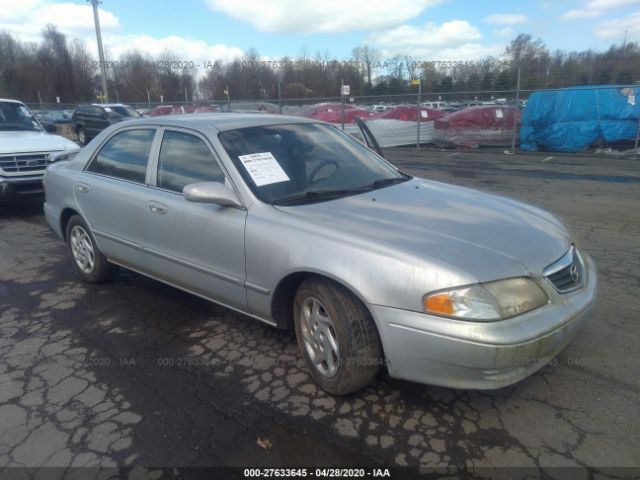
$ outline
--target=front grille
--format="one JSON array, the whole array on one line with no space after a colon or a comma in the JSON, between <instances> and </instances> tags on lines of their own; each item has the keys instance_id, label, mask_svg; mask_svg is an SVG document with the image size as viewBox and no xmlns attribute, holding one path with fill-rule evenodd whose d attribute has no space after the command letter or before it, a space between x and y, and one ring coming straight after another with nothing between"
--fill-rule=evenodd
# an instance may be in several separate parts
<instances>
[{"instance_id":1,"label":"front grille","mask_svg":"<svg viewBox=\"0 0 640 480\"><path fill-rule=\"evenodd\" d=\"M580 255L575 247L572 245L568 252L561 258L544 269L544 275L553 285L558 292L563 293L569 292L581 287L583 283L584 267Z\"/></svg>"},{"instance_id":2,"label":"front grille","mask_svg":"<svg viewBox=\"0 0 640 480\"><path fill-rule=\"evenodd\" d=\"M47 152L45 153L32 153L12 155L0 155L0 172L9 175L34 174L43 172L46 168L48 155L55 152Z\"/></svg>"}]
</instances>

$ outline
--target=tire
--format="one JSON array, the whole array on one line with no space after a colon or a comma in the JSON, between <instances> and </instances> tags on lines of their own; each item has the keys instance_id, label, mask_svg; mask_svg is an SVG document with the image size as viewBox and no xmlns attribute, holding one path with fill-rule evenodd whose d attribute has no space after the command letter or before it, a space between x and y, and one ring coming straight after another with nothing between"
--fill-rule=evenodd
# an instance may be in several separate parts
<instances>
[{"instance_id":1,"label":"tire","mask_svg":"<svg viewBox=\"0 0 640 480\"><path fill-rule=\"evenodd\" d=\"M110 279L115 271L115 266L109 263L106 258L99 250L90 229L84 220L78 215L74 215L69 220L66 229L66 237L67 248L76 270L85 282L90 283L99 283L104 282Z\"/></svg>"},{"instance_id":2,"label":"tire","mask_svg":"<svg viewBox=\"0 0 640 480\"><path fill-rule=\"evenodd\" d=\"M334 395L345 395L361 389L370 384L377 375L382 361L382 350L378 333L371 315L361 301L341 285L322 277L311 277L303 282L297 290L294 300L294 321L297 341L311 374L320 387Z\"/></svg>"},{"instance_id":3,"label":"tire","mask_svg":"<svg viewBox=\"0 0 640 480\"><path fill-rule=\"evenodd\" d=\"M85 129L81 127L77 129L77 134L79 143L83 145L83 146L87 144L88 140Z\"/></svg>"}]
</instances>

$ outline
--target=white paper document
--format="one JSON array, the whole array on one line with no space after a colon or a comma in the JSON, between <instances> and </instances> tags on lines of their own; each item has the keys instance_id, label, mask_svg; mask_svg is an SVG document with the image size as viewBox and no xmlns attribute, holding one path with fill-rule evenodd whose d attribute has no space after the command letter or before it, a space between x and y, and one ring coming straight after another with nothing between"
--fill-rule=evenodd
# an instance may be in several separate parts
<instances>
[{"instance_id":1,"label":"white paper document","mask_svg":"<svg viewBox=\"0 0 640 480\"><path fill-rule=\"evenodd\" d=\"M259 153L244 155L238 157L248 172L255 183L257 187L291 180L290 179L270 151Z\"/></svg>"}]
</instances>

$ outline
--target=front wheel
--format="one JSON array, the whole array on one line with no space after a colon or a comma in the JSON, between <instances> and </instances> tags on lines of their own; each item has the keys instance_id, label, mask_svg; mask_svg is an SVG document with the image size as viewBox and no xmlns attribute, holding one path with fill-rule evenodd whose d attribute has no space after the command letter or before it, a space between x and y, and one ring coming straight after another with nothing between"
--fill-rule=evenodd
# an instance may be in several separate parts
<instances>
[{"instance_id":1,"label":"front wheel","mask_svg":"<svg viewBox=\"0 0 640 480\"><path fill-rule=\"evenodd\" d=\"M98 249L93 236L86 222L78 215L74 215L70 219L67 225L66 234L67 245L70 255L73 260L77 271L85 282L92 283L101 283L111 278L115 268Z\"/></svg>"},{"instance_id":2,"label":"front wheel","mask_svg":"<svg viewBox=\"0 0 640 480\"><path fill-rule=\"evenodd\" d=\"M381 365L382 351L377 330L369 312L359 299L342 286L322 277L313 277L304 281L299 288L294 299L294 313L295 329L298 343L313 378L326 391L335 395L344 395L364 388L375 378Z\"/></svg>"}]
</instances>

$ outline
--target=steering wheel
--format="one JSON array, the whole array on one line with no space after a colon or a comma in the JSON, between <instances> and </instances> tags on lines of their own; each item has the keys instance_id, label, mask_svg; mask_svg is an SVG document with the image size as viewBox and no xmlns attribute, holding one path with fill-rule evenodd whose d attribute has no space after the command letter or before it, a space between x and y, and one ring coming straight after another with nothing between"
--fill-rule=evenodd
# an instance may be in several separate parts
<instances>
[{"instance_id":1,"label":"steering wheel","mask_svg":"<svg viewBox=\"0 0 640 480\"><path fill-rule=\"evenodd\" d=\"M308 183L311 184L315 183L315 178L320 171L325 167L332 164L335 168L334 172L328 178L332 178L337 172L340 167L337 161L331 160L324 160L312 170L308 177Z\"/></svg>"}]
</instances>

